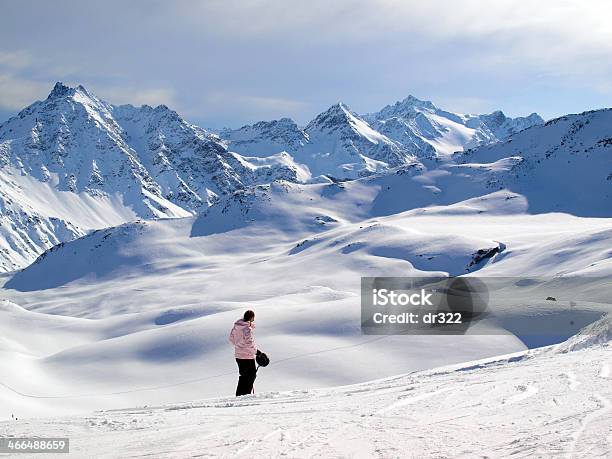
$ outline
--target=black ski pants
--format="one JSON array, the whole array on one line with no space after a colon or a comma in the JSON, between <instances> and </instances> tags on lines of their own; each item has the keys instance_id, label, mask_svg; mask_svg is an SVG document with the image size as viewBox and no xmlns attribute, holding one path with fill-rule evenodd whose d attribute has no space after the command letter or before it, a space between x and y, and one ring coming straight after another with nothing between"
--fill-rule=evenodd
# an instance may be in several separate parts
<instances>
[{"instance_id":1,"label":"black ski pants","mask_svg":"<svg viewBox=\"0 0 612 459\"><path fill-rule=\"evenodd\" d=\"M256 363L255 359L235 359L238 365L239 371L239 378L238 385L236 391L236 396L246 395L251 394L256 376Z\"/></svg>"}]
</instances>

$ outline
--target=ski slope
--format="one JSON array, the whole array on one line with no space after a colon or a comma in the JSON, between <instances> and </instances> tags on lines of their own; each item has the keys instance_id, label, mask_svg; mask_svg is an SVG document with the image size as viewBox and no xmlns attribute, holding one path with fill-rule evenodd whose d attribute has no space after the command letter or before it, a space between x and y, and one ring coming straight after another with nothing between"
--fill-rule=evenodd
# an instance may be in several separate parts
<instances>
[{"instance_id":1,"label":"ski slope","mask_svg":"<svg viewBox=\"0 0 612 459\"><path fill-rule=\"evenodd\" d=\"M386 378L359 384L325 389L263 392L241 398L218 397L161 406L137 406L127 409L99 411L78 416L0 422L0 435L18 436L39 435L51 437L70 437L71 453L79 457L235 457L541 457L607 457L612 449L612 415L611 352L612 324L607 316L561 345ZM260 379L268 379L271 367L261 370Z\"/></svg>"}]
</instances>

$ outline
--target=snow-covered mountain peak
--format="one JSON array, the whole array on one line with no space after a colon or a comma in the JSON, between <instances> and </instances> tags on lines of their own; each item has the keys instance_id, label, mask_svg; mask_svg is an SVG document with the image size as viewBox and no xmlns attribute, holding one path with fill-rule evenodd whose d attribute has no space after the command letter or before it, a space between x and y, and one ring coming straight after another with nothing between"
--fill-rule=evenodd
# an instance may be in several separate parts
<instances>
[{"instance_id":1,"label":"snow-covered mountain peak","mask_svg":"<svg viewBox=\"0 0 612 459\"><path fill-rule=\"evenodd\" d=\"M500 124L504 122L506 119L506 115L501 110L498 110L494 111L489 114L482 115L481 118L488 120L493 126L496 123Z\"/></svg>"},{"instance_id":2,"label":"snow-covered mountain peak","mask_svg":"<svg viewBox=\"0 0 612 459\"><path fill-rule=\"evenodd\" d=\"M534 112L524 118L532 122L537 123L544 123L544 119L538 114L535 112Z\"/></svg>"},{"instance_id":3,"label":"snow-covered mountain peak","mask_svg":"<svg viewBox=\"0 0 612 459\"><path fill-rule=\"evenodd\" d=\"M410 95L402 100L386 106L378 112L378 116L374 118L402 117L409 116L413 116L421 112L434 112L439 109L430 101L427 101L416 98L415 96ZM369 118L369 115L365 116Z\"/></svg>"},{"instance_id":4,"label":"snow-covered mountain peak","mask_svg":"<svg viewBox=\"0 0 612 459\"><path fill-rule=\"evenodd\" d=\"M373 128L395 141L422 158L439 157L446 157L454 152L484 144L489 144L504 140L513 134L529 127L543 123L542 117L534 113L527 117L509 118L501 111L495 111L490 114L478 115L456 113L439 108L429 101L423 101L411 95L403 100L384 107L378 112L368 114L363 117Z\"/></svg>"},{"instance_id":5,"label":"snow-covered mountain peak","mask_svg":"<svg viewBox=\"0 0 612 459\"><path fill-rule=\"evenodd\" d=\"M362 118L350 109L346 104L340 102L333 105L313 119L303 130L292 120L287 118L271 121L263 121L234 130L225 129L219 134L229 149L247 157L276 155L286 151L302 167L306 169L313 180L325 179L318 176L331 176L339 178L353 178L385 170L391 167L414 162L414 157L393 141L375 130Z\"/></svg>"},{"instance_id":6,"label":"snow-covered mountain peak","mask_svg":"<svg viewBox=\"0 0 612 459\"><path fill-rule=\"evenodd\" d=\"M82 86L71 87L58 81L45 100L35 102L10 119L0 125L0 169L4 174L0 181L0 208L6 221L6 234L0 233L0 249L6 246L7 260L0 260L0 269L10 269L32 259L38 253L54 244L83 234L90 229L116 224L136 216L147 218L161 218L187 216L205 208L225 194L253 185L279 179L295 181L307 174L290 159L279 156L263 161L255 161L229 152L225 144L216 136L186 121L176 112L164 105L135 107L131 105L114 106L101 100ZM32 205L24 199L14 200L8 197L22 193L17 177L28 177L41 184L48 201L52 195L75 215L44 204L44 197ZM78 213L89 214L102 207L114 209L106 212L110 218L81 218Z\"/></svg>"},{"instance_id":7,"label":"snow-covered mountain peak","mask_svg":"<svg viewBox=\"0 0 612 459\"><path fill-rule=\"evenodd\" d=\"M187 122L176 112L164 105L135 107L131 105L114 106L101 100L81 86L71 87L58 82L47 99L33 104L0 126L0 154L5 164L10 164L28 174L45 181L53 179L59 190L97 194L122 193L127 205L134 206L137 214L145 217L176 216L178 212L168 211L175 206L183 208L182 214L195 211L210 204L221 194L234 191L262 180L287 179L291 177L285 166L268 165L265 175L260 177L253 167L249 167L229 152L219 138Z\"/></svg>"},{"instance_id":8,"label":"snow-covered mountain peak","mask_svg":"<svg viewBox=\"0 0 612 459\"><path fill-rule=\"evenodd\" d=\"M482 115L460 114L441 109L429 101L411 95L385 107L378 112L363 115L359 115L343 102L336 103L318 115L302 130L290 119L259 122L236 130L226 129L219 134L230 150L249 156L270 156L286 150L299 162L310 168L313 176L330 174L342 178L351 178L413 161L417 158L424 160L447 158L454 152L507 139L513 134L529 127L544 123L540 116L534 113L524 118L510 118L500 111ZM361 154L364 162L349 157ZM338 151L343 151L343 159L338 158ZM380 152L380 146L387 151ZM312 168L314 158L317 164Z\"/></svg>"},{"instance_id":9,"label":"snow-covered mountain peak","mask_svg":"<svg viewBox=\"0 0 612 459\"><path fill-rule=\"evenodd\" d=\"M500 109L489 114L479 115L470 115L467 124L468 126L478 128L481 123L498 136L499 140L503 140L513 134L520 131L536 125L544 124L544 120L536 113L532 113L526 117L509 118Z\"/></svg>"},{"instance_id":10,"label":"snow-covered mountain peak","mask_svg":"<svg viewBox=\"0 0 612 459\"><path fill-rule=\"evenodd\" d=\"M75 93L75 89L68 86L63 83L58 81L55 84L52 90L48 96L49 99L53 99L70 95Z\"/></svg>"},{"instance_id":11,"label":"snow-covered mountain peak","mask_svg":"<svg viewBox=\"0 0 612 459\"><path fill-rule=\"evenodd\" d=\"M308 132L316 129L321 130L334 130L346 123L351 123L354 119L358 118L345 103L340 102L333 105L319 115L306 126L305 131Z\"/></svg>"},{"instance_id":12,"label":"snow-covered mountain peak","mask_svg":"<svg viewBox=\"0 0 612 459\"><path fill-rule=\"evenodd\" d=\"M43 103L49 103L54 104L63 101L67 101L84 105L93 106L99 108L107 108L111 106L103 102L93 93L87 90L84 86L80 85L73 87L66 85L61 82L57 82Z\"/></svg>"},{"instance_id":13,"label":"snow-covered mountain peak","mask_svg":"<svg viewBox=\"0 0 612 459\"><path fill-rule=\"evenodd\" d=\"M297 125L293 119L286 117L284 117L277 120L267 121L261 121L254 124L253 127L263 128L266 127L272 127L276 129L295 130L299 129Z\"/></svg>"},{"instance_id":14,"label":"snow-covered mountain peak","mask_svg":"<svg viewBox=\"0 0 612 459\"><path fill-rule=\"evenodd\" d=\"M414 156L401 145L370 126L368 122L355 113L345 103L337 103L319 115L307 125L304 130L308 137L309 142L301 152L299 157L311 170L313 176L328 175L343 178L353 178L387 170L392 167L416 162Z\"/></svg>"},{"instance_id":15,"label":"snow-covered mountain peak","mask_svg":"<svg viewBox=\"0 0 612 459\"><path fill-rule=\"evenodd\" d=\"M347 114L352 112L352 111L348 105L341 101L339 101L331 106L325 111L320 114L319 116L324 114L327 113L343 113Z\"/></svg>"},{"instance_id":16,"label":"snow-covered mountain peak","mask_svg":"<svg viewBox=\"0 0 612 459\"><path fill-rule=\"evenodd\" d=\"M238 129L225 129L220 132L220 136L226 144L230 150L248 156L271 156L283 151L293 154L301 148L308 142L308 138L305 132L297 126L294 120L285 117L277 120L267 121L260 121L252 125L245 125Z\"/></svg>"},{"instance_id":17,"label":"snow-covered mountain peak","mask_svg":"<svg viewBox=\"0 0 612 459\"><path fill-rule=\"evenodd\" d=\"M374 145L385 144L392 146L398 150L401 148L393 142L393 141L371 127L368 122L355 113L345 104L341 102L332 106L328 109L320 114L306 126L305 131L309 138L325 136L339 136L339 140L346 140L351 139L358 140L364 140Z\"/></svg>"},{"instance_id":18,"label":"snow-covered mountain peak","mask_svg":"<svg viewBox=\"0 0 612 459\"><path fill-rule=\"evenodd\" d=\"M278 137L279 139L292 140L293 137L303 137L303 133L293 119L286 117L275 120L267 121L260 121L252 125L247 125L235 130L227 129L221 130L221 137L242 140L247 137L247 133L251 138L255 135L262 137L266 136L274 138Z\"/></svg>"},{"instance_id":19,"label":"snow-covered mountain peak","mask_svg":"<svg viewBox=\"0 0 612 459\"><path fill-rule=\"evenodd\" d=\"M84 86L80 85L73 87L67 85L59 81L55 83L55 84L47 98L50 99L55 99L65 97L71 97L77 94L77 93L91 98L95 98L95 96L87 90Z\"/></svg>"}]
</instances>

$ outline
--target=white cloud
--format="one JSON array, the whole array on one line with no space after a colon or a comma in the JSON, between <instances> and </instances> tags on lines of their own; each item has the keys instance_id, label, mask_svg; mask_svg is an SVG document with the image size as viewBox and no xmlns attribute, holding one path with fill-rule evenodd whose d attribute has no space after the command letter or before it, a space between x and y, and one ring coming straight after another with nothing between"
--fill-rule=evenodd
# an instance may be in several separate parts
<instances>
[{"instance_id":1,"label":"white cloud","mask_svg":"<svg viewBox=\"0 0 612 459\"><path fill-rule=\"evenodd\" d=\"M476 97L441 97L435 101L435 104L448 110L455 111L461 113L472 113L476 114L481 113L485 113L499 109L489 100Z\"/></svg>"},{"instance_id":2,"label":"white cloud","mask_svg":"<svg viewBox=\"0 0 612 459\"><path fill-rule=\"evenodd\" d=\"M114 104L123 104L142 105L147 104L153 106L164 104L172 108L177 108L174 89L168 88L152 88L93 85L87 87L104 100ZM0 73L0 108L11 110L20 110L35 101L46 98L52 87L52 83L44 83L20 77L6 73ZM64 83L75 85L84 83L82 82L73 82L64 80Z\"/></svg>"},{"instance_id":3,"label":"white cloud","mask_svg":"<svg viewBox=\"0 0 612 459\"><path fill-rule=\"evenodd\" d=\"M473 74L475 79L482 78L485 85L528 85L537 79L546 80L554 88L574 86L596 92L609 86L612 72L612 27L608 24L612 14L612 2L605 0L542 0L534 1L512 0L467 0L459 1L437 0L311 0L307 2L291 2L284 0L261 0L246 2L236 0L175 3L170 14L196 41L205 29L207 38L212 33L220 43L233 44L237 47L260 48L266 65L276 55L285 60L291 59L292 51L296 60L312 60L312 66L321 68L320 80L328 76L328 81L345 67L347 79L360 80L373 74L372 66L377 66L380 73L409 75L406 84L418 86L452 85L458 75ZM385 77L378 77L372 84L380 84ZM430 89L427 97L435 98L437 94ZM467 97L478 97L477 93Z\"/></svg>"},{"instance_id":4,"label":"white cloud","mask_svg":"<svg viewBox=\"0 0 612 459\"><path fill-rule=\"evenodd\" d=\"M512 37L516 44L527 45L534 50L553 44L559 49L562 43L571 44L571 50L583 47L612 50L612 29L606 20L612 16L612 3L606 0L573 1L565 0L540 0L536 2L517 0L465 0L461 1L433 0L426 1L414 0L314 0L307 2L294 2L283 0L261 0L246 2L240 0L190 1L174 4L169 12L178 23L191 24L196 32L203 27L227 38L253 38L270 37L280 42L300 35L307 43L329 42L332 38L354 43L375 40L390 41L397 37L427 38L427 43L432 44L445 40L460 38L502 40ZM545 43L531 38L545 39Z\"/></svg>"},{"instance_id":5,"label":"white cloud","mask_svg":"<svg viewBox=\"0 0 612 459\"><path fill-rule=\"evenodd\" d=\"M40 97L40 82L45 81L46 93L56 79L82 84L114 103L155 104L164 103L199 121L228 124L289 115L303 122L340 99L358 110L369 112L413 92L442 106L448 101L458 111L474 111L486 106L514 113L525 108L556 114L600 104L601 94L608 94L612 77L612 2L600 0L447 0L310 0L306 2L282 0L220 0L141 3L112 0L83 4L68 0L60 7L39 2L35 8L25 0L0 17L0 74L9 79L0 95L0 106L13 107L31 96ZM5 94L12 86L17 89L16 94ZM101 40L82 39L96 36Z\"/></svg>"},{"instance_id":6,"label":"white cloud","mask_svg":"<svg viewBox=\"0 0 612 459\"><path fill-rule=\"evenodd\" d=\"M72 75L82 72L82 68L75 62L69 62L63 63L55 61L52 56L36 56L29 52L22 50L12 51L0 50L0 109L15 110L21 109L35 101L46 97L51 89L55 80L60 80L67 84L77 85L82 84L92 90L104 100L117 104L150 105L154 106L162 104L176 108L177 103L175 90L171 88L155 87L146 87L149 85L119 85L97 84L89 85L86 81L78 80L73 80ZM33 74L41 75L42 82L30 76Z\"/></svg>"},{"instance_id":7,"label":"white cloud","mask_svg":"<svg viewBox=\"0 0 612 459\"><path fill-rule=\"evenodd\" d=\"M213 90L204 93L201 110L221 116L230 116L238 112L246 119L254 120L269 119L275 119L287 116L298 116L310 111L311 107L309 103L297 99L241 94L234 91Z\"/></svg>"},{"instance_id":8,"label":"white cloud","mask_svg":"<svg viewBox=\"0 0 612 459\"><path fill-rule=\"evenodd\" d=\"M500 56L506 63L519 58L537 66L564 65L578 61L592 61L597 57L612 57L612 27L608 24L612 14L612 2L605 0L575 1L551 0L528 1L514 0L470 0L458 1L430 0L426 1L384 0L355 1L351 0L312 0L308 2L266 1L241 2L225 0L221 2L181 3L180 19L197 27L205 26L229 40L269 38L281 44L288 41L301 40L304 47L327 43L330 47L349 46L372 42L387 46L399 44L405 48L434 48L443 44L450 45L468 42L479 49L464 50L472 54L480 55L493 65L499 64Z\"/></svg>"},{"instance_id":9,"label":"white cloud","mask_svg":"<svg viewBox=\"0 0 612 459\"><path fill-rule=\"evenodd\" d=\"M131 87L110 86L98 85L93 85L92 90L104 100L117 105L124 104L157 106L162 104L173 108L177 108L176 94L174 89L170 88L155 88Z\"/></svg>"},{"instance_id":10,"label":"white cloud","mask_svg":"<svg viewBox=\"0 0 612 459\"><path fill-rule=\"evenodd\" d=\"M0 73L0 108L11 110L19 110L30 104L34 101L45 97L50 89L48 84L38 82L13 76L7 73Z\"/></svg>"},{"instance_id":11,"label":"white cloud","mask_svg":"<svg viewBox=\"0 0 612 459\"><path fill-rule=\"evenodd\" d=\"M32 61L31 56L27 53L23 51L4 51L0 50L0 66L13 69L18 69L26 67L30 65Z\"/></svg>"}]
</instances>

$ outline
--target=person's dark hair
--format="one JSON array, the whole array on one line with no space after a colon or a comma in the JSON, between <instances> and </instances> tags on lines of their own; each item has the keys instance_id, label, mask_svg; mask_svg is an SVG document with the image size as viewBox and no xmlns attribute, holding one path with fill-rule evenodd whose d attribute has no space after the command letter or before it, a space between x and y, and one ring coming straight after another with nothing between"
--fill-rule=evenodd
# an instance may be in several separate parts
<instances>
[{"instance_id":1,"label":"person's dark hair","mask_svg":"<svg viewBox=\"0 0 612 459\"><path fill-rule=\"evenodd\" d=\"M254 311L250 310L246 310L248 311L245 311L243 318L244 321L248 321L249 322L254 320L255 316L255 315Z\"/></svg>"}]
</instances>

